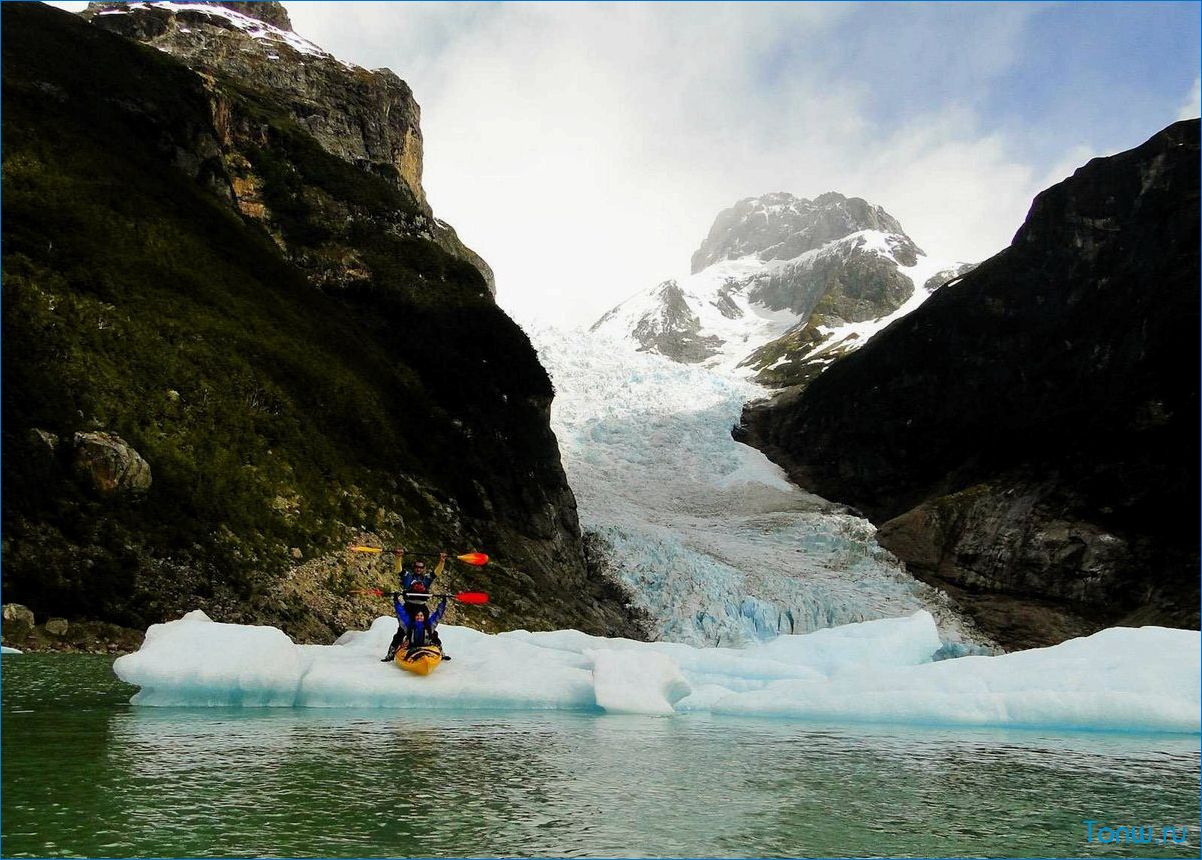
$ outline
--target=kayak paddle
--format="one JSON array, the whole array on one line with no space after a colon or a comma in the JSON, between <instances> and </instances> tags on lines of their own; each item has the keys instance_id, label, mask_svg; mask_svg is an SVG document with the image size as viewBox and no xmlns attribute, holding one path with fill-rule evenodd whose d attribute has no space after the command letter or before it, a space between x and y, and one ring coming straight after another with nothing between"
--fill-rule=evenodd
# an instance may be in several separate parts
<instances>
[{"instance_id":1,"label":"kayak paddle","mask_svg":"<svg viewBox=\"0 0 1202 860\"><path fill-rule=\"evenodd\" d=\"M430 597L445 597L466 604L486 604L489 600L488 594L481 592L460 592L453 594L431 594ZM354 589L355 593L369 594L378 597L382 597L389 594L377 588L369 589Z\"/></svg>"},{"instance_id":2,"label":"kayak paddle","mask_svg":"<svg viewBox=\"0 0 1202 860\"><path fill-rule=\"evenodd\" d=\"M395 548L382 548L358 545L349 547L351 551L364 553L379 554L385 553L396 554L422 555L433 557L440 553L421 553ZM454 556L460 561L473 566L481 566L489 562L489 557L486 553L474 552Z\"/></svg>"}]
</instances>

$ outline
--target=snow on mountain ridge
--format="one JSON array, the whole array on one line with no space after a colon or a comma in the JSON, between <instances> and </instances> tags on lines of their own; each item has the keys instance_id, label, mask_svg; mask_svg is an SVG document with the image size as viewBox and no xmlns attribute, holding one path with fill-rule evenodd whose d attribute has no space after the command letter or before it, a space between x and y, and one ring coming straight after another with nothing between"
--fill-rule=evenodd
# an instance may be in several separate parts
<instances>
[{"instance_id":1,"label":"snow on mountain ridge","mask_svg":"<svg viewBox=\"0 0 1202 860\"><path fill-rule=\"evenodd\" d=\"M638 348L684 362L746 375L770 385L792 384L799 377L810 378L838 355L859 347L875 332L916 307L931 293L926 283L938 274L959 275L963 265L928 258L888 212L863 200L831 192L811 201L781 192L743 200L719 214L707 238L693 257L694 271L638 293L603 315L591 329L631 340Z\"/></svg>"},{"instance_id":2,"label":"snow on mountain ridge","mask_svg":"<svg viewBox=\"0 0 1202 860\"><path fill-rule=\"evenodd\" d=\"M694 274L720 260L754 255L764 260L793 258L806 251L861 230L874 230L906 236L899 222L883 209L860 198L848 198L836 192L828 192L812 200L797 197L787 192L777 192L757 197L746 198L718 214L706 238L692 257L691 270ZM905 236L911 253L922 252Z\"/></svg>"},{"instance_id":3,"label":"snow on mountain ridge","mask_svg":"<svg viewBox=\"0 0 1202 860\"><path fill-rule=\"evenodd\" d=\"M160 0L149 0L149 2L136 2L106 7L97 12L97 16L111 16L152 8L163 9L173 13L186 12L198 13L223 22L227 26L240 30L256 40L285 45L302 55L335 59L349 70L357 70L358 66L339 59L310 41L287 29L275 26L263 20L223 6L207 3L167 2Z\"/></svg>"}]
</instances>

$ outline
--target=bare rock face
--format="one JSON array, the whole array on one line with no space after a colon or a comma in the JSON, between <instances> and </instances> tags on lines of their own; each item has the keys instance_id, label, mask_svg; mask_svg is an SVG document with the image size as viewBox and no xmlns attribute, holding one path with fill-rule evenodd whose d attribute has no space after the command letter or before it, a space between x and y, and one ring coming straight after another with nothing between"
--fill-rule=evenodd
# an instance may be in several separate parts
<instances>
[{"instance_id":1,"label":"bare rock face","mask_svg":"<svg viewBox=\"0 0 1202 860\"><path fill-rule=\"evenodd\" d=\"M74 460L77 471L89 479L93 487L104 496L121 493L139 494L148 491L152 483L151 468L144 458L125 441L115 434L97 431L93 432L78 432L74 434L75 455Z\"/></svg>"},{"instance_id":2,"label":"bare rock face","mask_svg":"<svg viewBox=\"0 0 1202 860\"><path fill-rule=\"evenodd\" d=\"M755 254L762 260L792 259L826 244L862 230L874 230L905 237L901 224L883 209L860 198L848 198L836 192L825 193L812 200L797 197L786 192L778 192L740 201L717 216L706 238L692 257L692 273L696 273L720 260L735 259ZM919 250L907 236L898 257L902 265L913 265Z\"/></svg>"},{"instance_id":3,"label":"bare rock face","mask_svg":"<svg viewBox=\"0 0 1202 860\"><path fill-rule=\"evenodd\" d=\"M880 527L879 539L917 575L956 593L990 635L1009 645L1043 644L1119 622L1198 626L1198 377L1194 361L1199 313L1199 121L1173 124L1136 149L1089 162L1070 178L1040 194L1010 247L938 291L926 303L815 379L802 393L744 410L744 438L761 447L807 488L865 511Z\"/></svg>"},{"instance_id":4,"label":"bare rock face","mask_svg":"<svg viewBox=\"0 0 1202 860\"><path fill-rule=\"evenodd\" d=\"M292 31L286 11L280 3L211 3L212 9L173 9L169 4L133 6L125 3L92 2L82 14L98 27L142 42L176 57L197 71L243 83L269 98L271 109L287 109L293 121L329 153L400 186L411 195L420 213L404 230L430 237L448 252L472 264L482 273L491 290L495 290L492 269L460 240L451 226L433 217L422 186L423 149L419 107L409 86L389 69L367 70L342 61ZM270 215L258 193L262 178L244 174L234 176L234 188L242 211L270 222ZM215 124L223 131L222 104L214 102Z\"/></svg>"},{"instance_id":5,"label":"bare rock face","mask_svg":"<svg viewBox=\"0 0 1202 860\"><path fill-rule=\"evenodd\" d=\"M661 284L657 289L661 313L641 319L632 334L644 348L671 357L677 361L688 363L699 362L711 356L720 342L717 337L701 335L701 321L689 308L682 291L676 281L670 280Z\"/></svg>"},{"instance_id":6,"label":"bare rock face","mask_svg":"<svg viewBox=\"0 0 1202 860\"><path fill-rule=\"evenodd\" d=\"M213 3L211 12L192 8L175 10L168 5L130 7L123 3L91 3L84 13L96 26L143 42L176 57L192 68L248 82L287 107L296 122L312 135L326 151L371 170L394 174L419 200L425 201L421 185L422 151L419 108L408 85L387 69L372 71L346 65L312 43L292 33L286 11L277 3Z\"/></svg>"}]
</instances>

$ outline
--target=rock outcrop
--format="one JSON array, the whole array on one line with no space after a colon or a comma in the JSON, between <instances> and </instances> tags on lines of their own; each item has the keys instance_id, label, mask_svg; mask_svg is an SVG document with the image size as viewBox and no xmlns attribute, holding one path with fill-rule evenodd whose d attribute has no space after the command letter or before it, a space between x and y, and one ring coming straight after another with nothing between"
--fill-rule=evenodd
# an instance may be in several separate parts
<instances>
[{"instance_id":1,"label":"rock outcrop","mask_svg":"<svg viewBox=\"0 0 1202 860\"><path fill-rule=\"evenodd\" d=\"M859 231L871 230L897 236L897 259L902 266L913 266L921 251L905 234L900 223L882 208L858 198L848 198L836 192L825 193L812 200L797 197L784 191L740 201L717 215L709 233L691 259L691 271L695 274L721 260L731 260L753 255L762 260L788 260Z\"/></svg>"},{"instance_id":2,"label":"rock outcrop","mask_svg":"<svg viewBox=\"0 0 1202 860\"><path fill-rule=\"evenodd\" d=\"M1177 122L1136 149L1088 163L1067 180L1039 194L1010 247L938 292L918 309L827 370L807 388L746 409L743 432L804 486L862 510L880 525L879 539L919 576L956 594L989 634L1012 646L1039 645L1118 622L1198 626L1198 482L1199 122Z\"/></svg>"},{"instance_id":3,"label":"rock outcrop","mask_svg":"<svg viewBox=\"0 0 1202 860\"><path fill-rule=\"evenodd\" d=\"M131 494L143 494L152 487L151 468L144 458L126 442L115 434L99 431L74 433L74 464L77 471L86 478L98 493L108 496L122 493Z\"/></svg>"},{"instance_id":4,"label":"rock outcrop","mask_svg":"<svg viewBox=\"0 0 1202 860\"><path fill-rule=\"evenodd\" d=\"M576 509L548 420L553 389L525 334L496 306L480 269L447 245L405 174L405 139L420 140L406 86L389 75L351 69L277 29L288 22L264 3L251 6L274 25L219 7L174 9L150 3L120 10L92 7L90 22L39 3L3 6L3 447L3 591L41 616L69 620L68 641L86 620L138 629L198 607L222 621L276 624L301 639L320 642L389 609L354 589L393 584L392 570L346 552L351 544L486 550L494 559L486 569L451 569L444 578L447 589L485 588L490 605L458 609L448 618L487 629L572 627L604 634L625 622L622 594L587 572ZM105 449L80 478L72 440ZM137 505L95 491L92 474L105 486L139 488Z\"/></svg>"},{"instance_id":5,"label":"rock outcrop","mask_svg":"<svg viewBox=\"0 0 1202 860\"><path fill-rule=\"evenodd\" d=\"M659 285L654 294L659 306L659 313L640 318L633 331L633 336L645 349L669 356L678 361L692 363L703 361L716 353L721 345L721 338L701 334L701 321L690 307L681 288L675 280L669 280Z\"/></svg>"}]
</instances>

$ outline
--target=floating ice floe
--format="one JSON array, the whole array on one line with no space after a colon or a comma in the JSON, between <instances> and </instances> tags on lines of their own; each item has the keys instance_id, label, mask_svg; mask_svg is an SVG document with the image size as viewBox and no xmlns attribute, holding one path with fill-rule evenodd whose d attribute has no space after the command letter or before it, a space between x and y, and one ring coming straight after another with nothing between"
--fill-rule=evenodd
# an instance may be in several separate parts
<instances>
[{"instance_id":1,"label":"floating ice floe","mask_svg":"<svg viewBox=\"0 0 1202 860\"><path fill-rule=\"evenodd\" d=\"M1199 632L1155 627L1110 629L1052 647L1003 655L930 662L941 643L932 616L927 612L836 627L740 649L710 648L597 637L571 630L537 633L521 631L492 635L449 625L440 630L452 660L424 678L379 661L396 629L396 620L381 616L368 631L347 632L332 646L297 645L276 628L215 623L198 610L176 621L150 627L141 650L115 661L117 676L142 688L131 701L139 705L498 709L564 709L660 715L700 712L846 723L865 722L1197 733L1200 729Z\"/></svg>"}]
</instances>

